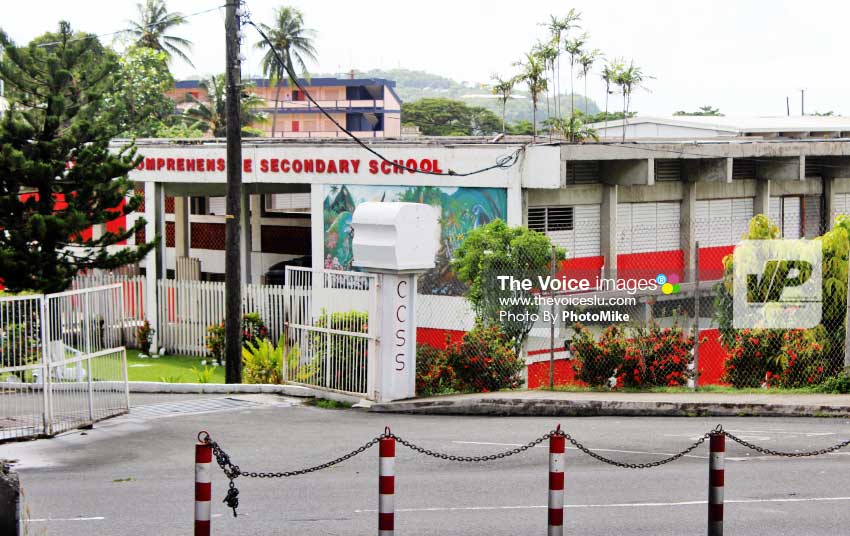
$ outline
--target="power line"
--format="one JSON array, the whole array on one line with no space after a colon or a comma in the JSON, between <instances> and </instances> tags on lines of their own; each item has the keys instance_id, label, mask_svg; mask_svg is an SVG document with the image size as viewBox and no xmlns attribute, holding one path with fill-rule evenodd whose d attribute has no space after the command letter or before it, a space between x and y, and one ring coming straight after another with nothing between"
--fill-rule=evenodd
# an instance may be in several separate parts
<instances>
[{"instance_id":1,"label":"power line","mask_svg":"<svg viewBox=\"0 0 850 536\"><path fill-rule=\"evenodd\" d=\"M67 41L56 41L38 44L37 47L44 47L58 45L60 44L87 40L90 39L98 39L117 35L130 32L139 28L148 29L158 25L160 23L154 23L134 28L127 28L106 33L100 34L90 34L70 39ZM181 15L182 19L187 19L214 11L218 11L222 8L227 7L228 3L215 7L185 15Z\"/></svg>"},{"instance_id":2,"label":"power line","mask_svg":"<svg viewBox=\"0 0 850 536\"><path fill-rule=\"evenodd\" d=\"M484 168L468 172L457 172L450 169L446 172L427 171L409 167L387 158L361 140L353 133L343 126L326 110L318 103L300 82L297 76L282 59L275 46L261 28L248 17L245 22L254 27L271 50L276 60L283 68L292 81L314 106L338 128L364 149L381 160L397 168L413 173L441 176L456 176L460 177L471 176L495 169L507 169L518 163L519 155L524 151L525 145L519 148L511 154L503 156L497 159L495 164Z\"/></svg>"}]
</instances>

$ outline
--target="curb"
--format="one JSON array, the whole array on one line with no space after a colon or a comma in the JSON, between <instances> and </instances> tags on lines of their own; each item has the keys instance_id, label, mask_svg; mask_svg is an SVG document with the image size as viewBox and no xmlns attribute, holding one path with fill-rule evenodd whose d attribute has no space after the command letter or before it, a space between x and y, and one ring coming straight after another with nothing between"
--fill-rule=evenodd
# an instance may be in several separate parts
<instances>
[{"instance_id":1,"label":"curb","mask_svg":"<svg viewBox=\"0 0 850 536\"><path fill-rule=\"evenodd\" d=\"M504 398L471 398L462 400L414 400L372 405L368 410L377 413L391 413L445 415L578 417L582 416L689 417L742 417L746 416L761 417L850 417L850 406L834 405L770 404L761 403L659 402L560 400Z\"/></svg>"},{"instance_id":2,"label":"curb","mask_svg":"<svg viewBox=\"0 0 850 536\"><path fill-rule=\"evenodd\" d=\"M320 398L355 404L367 404L359 397L301 386L293 385L261 384L222 384L200 383L174 383L129 381L129 393L170 394L275 394L285 396L304 398Z\"/></svg>"}]
</instances>

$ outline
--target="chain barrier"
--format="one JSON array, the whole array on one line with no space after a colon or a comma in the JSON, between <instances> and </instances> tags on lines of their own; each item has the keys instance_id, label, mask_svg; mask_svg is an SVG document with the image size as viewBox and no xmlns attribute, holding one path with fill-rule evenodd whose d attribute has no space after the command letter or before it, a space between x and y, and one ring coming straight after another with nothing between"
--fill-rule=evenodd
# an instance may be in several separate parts
<instances>
[{"instance_id":1,"label":"chain barrier","mask_svg":"<svg viewBox=\"0 0 850 536\"><path fill-rule=\"evenodd\" d=\"M808 457L831 453L850 445L850 439L844 441L829 447L813 451L795 452L787 452L774 450L759 446L742 439L728 432L722 431L726 436L733 441L745 447L760 453L772 456L796 458L794 457Z\"/></svg>"},{"instance_id":2,"label":"chain barrier","mask_svg":"<svg viewBox=\"0 0 850 536\"><path fill-rule=\"evenodd\" d=\"M643 463L625 463L602 456L560 429L560 424L556 429L515 448L494 454L478 456L460 456L431 450L420 446L392 433L388 426L383 433L350 452L333 460L309 468L280 472L246 472L232 462L230 456L204 431L198 435L198 440L210 446L217 463L229 481L228 491L223 501L232 511L236 518L239 501L239 492L234 482L240 476L248 478L287 478L311 473L332 467L356 456L376 445L381 439L392 438L402 445L417 453L443 460L465 463L479 463L500 460L526 451L555 436L561 436L581 452L603 463L621 468L632 469L645 469L657 467L676 461L696 449L714 434L722 434L742 446L766 455L782 457L808 457L826 454L837 451L850 445L850 438L832 446L813 451L797 452L786 452L774 450L759 446L742 439L725 430L719 425L711 432L706 433L685 449L664 459Z\"/></svg>"},{"instance_id":3,"label":"chain barrier","mask_svg":"<svg viewBox=\"0 0 850 536\"><path fill-rule=\"evenodd\" d=\"M480 456L458 456L434 451L421 447L402 438L394 434L390 434L398 443L414 451L424 455L440 459L457 462L474 463L493 461L506 458L523 452L539 444L548 439L553 435L563 433L558 429L547 433L525 444L515 448L495 454Z\"/></svg>"},{"instance_id":4,"label":"chain barrier","mask_svg":"<svg viewBox=\"0 0 850 536\"><path fill-rule=\"evenodd\" d=\"M213 450L213 454L219 466L229 480L228 491L223 502L233 510L234 517L236 517L239 503L239 492L235 485L235 479L241 476L248 478L288 478L323 470L343 462L360 454L374 446L383 438L392 436L387 427L384 434L379 435L356 449L340 457L325 463L304 469L282 472L252 472L242 471L240 467L232 462L229 455L205 432L199 434L198 439L203 443L210 445Z\"/></svg>"}]
</instances>

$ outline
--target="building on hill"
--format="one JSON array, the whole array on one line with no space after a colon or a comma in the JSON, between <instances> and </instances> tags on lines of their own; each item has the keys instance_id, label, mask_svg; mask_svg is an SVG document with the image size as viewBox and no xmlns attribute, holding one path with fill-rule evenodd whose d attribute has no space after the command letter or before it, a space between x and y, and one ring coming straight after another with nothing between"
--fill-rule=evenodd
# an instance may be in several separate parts
<instances>
[{"instance_id":1,"label":"building on hill","mask_svg":"<svg viewBox=\"0 0 850 536\"><path fill-rule=\"evenodd\" d=\"M314 78L299 81L320 106L329 112L338 123L362 138L399 138L401 134L401 100L394 90L395 82L377 78L363 79ZM278 106L275 110L275 99L278 88L265 79L250 79L244 81L248 91L265 100L265 105L257 109L268 117L263 124L253 126L264 131L266 136L271 136L273 116L277 116L275 137L294 138L326 138L347 137L296 87L281 81ZM168 96L177 103L178 109L187 109L190 105L188 94L203 102L206 95L198 80L185 80L176 82L175 88L168 92Z\"/></svg>"},{"instance_id":2,"label":"building on hill","mask_svg":"<svg viewBox=\"0 0 850 536\"><path fill-rule=\"evenodd\" d=\"M850 137L850 117L830 116L787 116L765 117L703 116L675 116L665 117L648 116L631 118L627 121L617 120L594 123L589 126L597 131L600 138L608 139L622 138L625 127L625 139L673 139L755 137L766 139L845 138Z\"/></svg>"}]
</instances>

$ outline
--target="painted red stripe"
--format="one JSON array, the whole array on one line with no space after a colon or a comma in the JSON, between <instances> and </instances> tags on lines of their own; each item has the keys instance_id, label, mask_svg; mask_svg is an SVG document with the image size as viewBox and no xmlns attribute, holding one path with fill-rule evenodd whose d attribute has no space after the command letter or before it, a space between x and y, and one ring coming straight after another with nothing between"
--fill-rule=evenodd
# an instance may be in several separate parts
<instances>
[{"instance_id":1,"label":"painted red stripe","mask_svg":"<svg viewBox=\"0 0 850 536\"><path fill-rule=\"evenodd\" d=\"M196 450L195 463L211 463L212 459L212 447L206 444L196 444Z\"/></svg>"},{"instance_id":2,"label":"painted red stripe","mask_svg":"<svg viewBox=\"0 0 850 536\"><path fill-rule=\"evenodd\" d=\"M395 440L392 438L385 438L380 440L379 447L379 457L395 457Z\"/></svg>"},{"instance_id":3,"label":"painted red stripe","mask_svg":"<svg viewBox=\"0 0 850 536\"><path fill-rule=\"evenodd\" d=\"M210 536L210 521L195 521L194 536Z\"/></svg>"},{"instance_id":4,"label":"painted red stripe","mask_svg":"<svg viewBox=\"0 0 850 536\"><path fill-rule=\"evenodd\" d=\"M379 476L379 494L394 494L394 476Z\"/></svg>"},{"instance_id":5,"label":"painted red stripe","mask_svg":"<svg viewBox=\"0 0 850 536\"><path fill-rule=\"evenodd\" d=\"M548 511L548 524L551 526L563 526L563 509L553 509L549 508Z\"/></svg>"},{"instance_id":6,"label":"painted red stripe","mask_svg":"<svg viewBox=\"0 0 850 536\"><path fill-rule=\"evenodd\" d=\"M725 452L725 435L721 434L712 434L710 437L710 452Z\"/></svg>"},{"instance_id":7,"label":"painted red stripe","mask_svg":"<svg viewBox=\"0 0 850 536\"><path fill-rule=\"evenodd\" d=\"M712 487L720 487L724 486L725 476L725 471L723 470L711 469L709 477L709 485Z\"/></svg>"},{"instance_id":8,"label":"painted red stripe","mask_svg":"<svg viewBox=\"0 0 850 536\"><path fill-rule=\"evenodd\" d=\"M710 522L723 521L724 513L723 508L723 504L710 504L709 507L709 514L708 514Z\"/></svg>"},{"instance_id":9,"label":"painted red stripe","mask_svg":"<svg viewBox=\"0 0 850 536\"><path fill-rule=\"evenodd\" d=\"M195 483L195 501L211 501L211 483Z\"/></svg>"},{"instance_id":10,"label":"painted red stripe","mask_svg":"<svg viewBox=\"0 0 850 536\"><path fill-rule=\"evenodd\" d=\"M527 354L528 356L535 355L548 354L551 352L550 351L547 347L546 349L534 350L528 351ZM555 353L560 352L565 352L567 348L563 347L558 347L553 349Z\"/></svg>"},{"instance_id":11,"label":"painted red stripe","mask_svg":"<svg viewBox=\"0 0 850 536\"><path fill-rule=\"evenodd\" d=\"M550 446L549 453L565 453L565 438L559 435L555 435L550 438Z\"/></svg>"},{"instance_id":12,"label":"painted red stripe","mask_svg":"<svg viewBox=\"0 0 850 536\"><path fill-rule=\"evenodd\" d=\"M387 530L391 531L394 530L394 513L379 513L379 530Z\"/></svg>"},{"instance_id":13,"label":"painted red stripe","mask_svg":"<svg viewBox=\"0 0 850 536\"><path fill-rule=\"evenodd\" d=\"M549 472L549 490L564 490L564 472Z\"/></svg>"}]
</instances>

